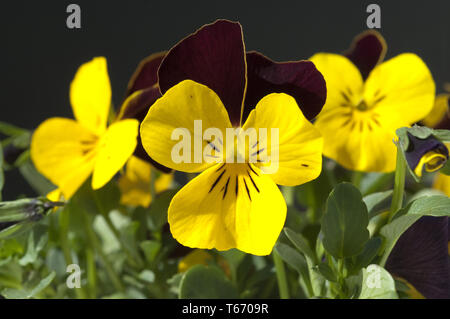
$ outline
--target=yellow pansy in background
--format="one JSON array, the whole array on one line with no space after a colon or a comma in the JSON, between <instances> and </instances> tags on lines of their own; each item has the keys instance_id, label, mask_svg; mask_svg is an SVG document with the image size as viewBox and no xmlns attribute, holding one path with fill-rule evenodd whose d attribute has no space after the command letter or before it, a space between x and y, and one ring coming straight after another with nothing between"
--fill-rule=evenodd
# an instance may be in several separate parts
<instances>
[{"instance_id":1,"label":"yellow pansy in background","mask_svg":"<svg viewBox=\"0 0 450 319\"><path fill-rule=\"evenodd\" d=\"M444 94L446 93L442 94L438 94L436 97L434 105L432 110L422 121L423 124L431 128L435 127L448 115L449 103L450 94Z\"/></svg>"},{"instance_id":2,"label":"yellow pansy in background","mask_svg":"<svg viewBox=\"0 0 450 319\"><path fill-rule=\"evenodd\" d=\"M173 180L173 174L157 173L155 169L147 162L133 155L127 162L125 170L125 174L120 177L119 182L119 188L121 192L121 197L120 202L125 205L148 207L152 201L151 188L151 182L152 170L155 170L155 175L160 174L156 179L154 183L155 190L155 194L165 191L169 188Z\"/></svg>"},{"instance_id":3,"label":"yellow pansy in background","mask_svg":"<svg viewBox=\"0 0 450 319\"><path fill-rule=\"evenodd\" d=\"M186 271L192 267L196 265L204 265L206 266L215 261L224 271L226 275L230 277L231 273L230 272L230 267L227 261L223 257L219 256L215 257L206 250L199 249L195 249L181 259L178 265L178 272L181 273Z\"/></svg>"},{"instance_id":4,"label":"yellow pansy in background","mask_svg":"<svg viewBox=\"0 0 450 319\"><path fill-rule=\"evenodd\" d=\"M92 189L98 189L105 185L123 166L135 149L139 123L133 119L128 119L114 122L107 128L107 121L111 103L111 90L107 67L106 58L98 57L80 66L70 86L70 100L73 112L76 120L61 118L51 118L45 121L37 128L32 137L31 146L31 158L38 171L56 185L63 194L65 199L69 199L88 178L92 173Z\"/></svg>"},{"instance_id":5,"label":"yellow pansy in background","mask_svg":"<svg viewBox=\"0 0 450 319\"><path fill-rule=\"evenodd\" d=\"M308 182L318 177L322 166L322 136L308 120L319 113L325 99L325 81L310 61L276 63L257 53L245 53L241 25L223 19L205 26L179 43L167 53L159 68L159 83L163 96L153 104L141 125L141 137L144 148L151 158L164 166L184 172L201 173L184 186L173 198L168 209L168 219L173 237L183 245L194 248L225 250L234 248L256 255L270 254L285 222L287 209L286 204L277 184L292 186ZM238 163L229 157L227 143L234 145L234 141L222 140L201 140L204 132L210 129L217 129L225 137L227 128L254 128L257 133L261 129L267 129L267 138L251 144L254 154L271 156L272 152L279 154L278 171L266 174L265 164L261 162L250 162L244 153L237 154L244 162ZM172 158L173 148L180 142L172 138L173 131L180 128L190 133L192 146L200 141L202 150L209 145L214 151L216 162L193 161L193 152L187 152L191 162L177 162ZM271 128L279 129L279 145L263 147L265 141L271 141ZM195 120L201 120L202 131L200 136L194 129Z\"/></svg>"},{"instance_id":6,"label":"yellow pansy in background","mask_svg":"<svg viewBox=\"0 0 450 319\"><path fill-rule=\"evenodd\" d=\"M363 34L356 39L351 50L344 55L325 53L317 53L310 59L324 76L327 84L327 101L315 124L324 137L324 155L336 161L347 169L368 172L390 172L395 170L396 161L395 130L400 127L409 126L419 121L429 114L433 106L435 94L435 86L431 73L425 64L416 54L404 53L382 63L386 49L384 39L377 33L372 31Z\"/></svg>"}]
</instances>

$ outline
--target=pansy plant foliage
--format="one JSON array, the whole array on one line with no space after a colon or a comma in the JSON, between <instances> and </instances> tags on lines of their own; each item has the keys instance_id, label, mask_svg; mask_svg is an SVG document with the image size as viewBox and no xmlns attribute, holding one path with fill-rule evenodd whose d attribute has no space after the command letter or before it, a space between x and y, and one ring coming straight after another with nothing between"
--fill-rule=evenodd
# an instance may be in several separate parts
<instances>
[{"instance_id":1,"label":"pansy plant foliage","mask_svg":"<svg viewBox=\"0 0 450 319\"><path fill-rule=\"evenodd\" d=\"M270 254L284 224L286 215L286 203L277 185L298 185L314 179L320 174L322 162L322 139L319 132L309 121L319 113L326 99L326 89L324 80L311 61L277 63L256 52L246 53L240 24L225 20L219 20L203 27L174 46L163 59L158 71L159 87L163 96L153 104L141 125L141 137L144 148L152 159L165 166L176 170L193 173L201 172L174 196L169 207L168 218L172 234L181 244L191 247L224 250L235 248L256 255ZM179 145L188 137L187 148L180 149ZM200 149L205 152L198 157L196 150ZM182 153L182 161L173 157Z\"/></svg>"},{"instance_id":2,"label":"pansy plant foliage","mask_svg":"<svg viewBox=\"0 0 450 319\"><path fill-rule=\"evenodd\" d=\"M310 59L324 75L327 85L327 101L315 124L324 137L324 155L336 161L347 169L368 172L394 172L396 160L396 152L394 142L396 129L413 124L426 117L433 107L435 92L435 86L431 73L423 61L415 54L405 53L383 62L386 51L385 41L377 31L366 31L357 37L348 51L342 55L327 53L317 53Z\"/></svg>"},{"instance_id":3,"label":"pansy plant foliage","mask_svg":"<svg viewBox=\"0 0 450 319\"><path fill-rule=\"evenodd\" d=\"M98 57L82 65L78 70L70 86L70 100L73 112L76 120L63 118L51 118L45 121L37 128L32 137L31 148L31 157L37 169L41 173L57 186L66 199L70 198L88 178L92 173L92 189L98 189L105 185L122 167L134 151L136 147L139 121L132 119L127 119L116 121L107 127L107 123L111 102L111 90L107 67L106 58Z\"/></svg>"}]
</instances>

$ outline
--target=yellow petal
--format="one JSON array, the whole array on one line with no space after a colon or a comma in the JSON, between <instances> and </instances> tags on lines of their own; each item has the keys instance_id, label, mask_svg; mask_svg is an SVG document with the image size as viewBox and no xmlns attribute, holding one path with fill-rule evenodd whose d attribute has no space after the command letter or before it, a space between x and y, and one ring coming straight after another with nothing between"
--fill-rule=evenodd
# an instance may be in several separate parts
<instances>
[{"instance_id":1,"label":"yellow petal","mask_svg":"<svg viewBox=\"0 0 450 319\"><path fill-rule=\"evenodd\" d=\"M83 64L78 70L71 84L70 91L70 99L75 118L86 128L99 135L105 131L107 123L108 114L111 102L111 91L110 82L107 69L107 63L105 57L97 57L88 62Z\"/></svg>"},{"instance_id":2,"label":"yellow petal","mask_svg":"<svg viewBox=\"0 0 450 319\"><path fill-rule=\"evenodd\" d=\"M448 196L450 196L450 176L445 175L440 173L438 173L435 179L433 186L433 188L439 190Z\"/></svg>"},{"instance_id":3,"label":"yellow petal","mask_svg":"<svg viewBox=\"0 0 450 319\"><path fill-rule=\"evenodd\" d=\"M171 88L158 100L153 104L141 125L141 137L144 148L150 157L166 167L185 172L199 172L212 165L204 161L202 151L209 143L205 140L201 143L200 148L194 148L194 140L202 141L204 131L210 128L218 128L225 137L225 129L231 125L227 112L220 99L215 92L205 86L190 80L185 80ZM172 152L184 139L191 149L179 148L175 154L186 155L186 161L172 159ZM201 120L202 128L194 132L194 120ZM183 130L186 135L175 136L172 140L172 135L177 128ZM196 153L198 161L195 160Z\"/></svg>"},{"instance_id":4,"label":"yellow petal","mask_svg":"<svg viewBox=\"0 0 450 319\"><path fill-rule=\"evenodd\" d=\"M96 158L94 171L92 181L92 189L98 189L105 185L124 165L134 151L137 143L137 138L139 122L133 119L128 119L126 120L118 121L109 126L105 134L101 138L98 147L98 154Z\"/></svg>"},{"instance_id":5,"label":"yellow petal","mask_svg":"<svg viewBox=\"0 0 450 319\"><path fill-rule=\"evenodd\" d=\"M416 54L406 53L397 56L375 67L370 74L365 84L364 99L368 105L372 107L380 116L381 125L396 129L403 126L407 126L419 121L429 114L433 107L435 96L435 85L431 74L428 68L425 64Z\"/></svg>"},{"instance_id":6,"label":"yellow petal","mask_svg":"<svg viewBox=\"0 0 450 319\"><path fill-rule=\"evenodd\" d=\"M38 171L59 187L66 199L69 199L90 175L94 167L96 151L95 149L98 138L88 130L73 120L61 118L51 118L42 123L36 130L33 135L31 145L31 158Z\"/></svg>"},{"instance_id":7,"label":"yellow petal","mask_svg":"<svg viewBox=\"0 0 450 319\"><path fill-rule=\"evenodd\" d=\"M249 164L219 164L209 168L184 186L173 198L168 211L168 218L172 234L181 244L195 248L226 250L236 248L245 252L257 255L267 255L271 252L285 222L287 208L283 196L276 185L269 176L261 173L258 168Z\"/></svg>"},{"instance_id":8,"label":"yellow petal","mask_svg":"<svg viewBox=\"0 0 450 319\"><path fill-rule=\"evenodd\" d=\"M412 54L403 54L379 65L371 72L364 86L354 66L344 58L328 57L312 58L327 81L328 98L325 107L319 115L315 124L324 137L324 155L333 159L348 169L371 172L389 172L395 169L395 158L396 151L393 142L396 128L410 125L419 120L429 113L434 97L434 84L429 71L423 62L416 56Z\"/></svg>"},{"instance_id":9,"label":"yellow petal","mask_svg":"<svg viewBox=\"0 0 450 319\"><path fill-rule=\"evenodd\" d=\"M441 94L436 97L434 105L431 111L422 121L425 125L432 128L439 124L448 113L450 102L450 95L448 94Z\"/></svg>"},{"instance_id":10,"label":"yellow petal","mask_svg":"<svg viewBox=\"0 0 450 319\"><path fill-rule=\"evenodd\" d=\"M355 65L347 58L341 55L326 53L318 53L311 57L310 59L315 65L317 69L321 72L325 79L327 88L327 97L326 102L319 116L325 114L332 109L337 108L342 110L347 109L352 105L357 105L360 101L363 91L363 80L361 74Z\"/></svg>"},{"instance_id":11,"label":"yellow petal","mask_svg":"<svg viewBox=\"0 0 450 319\"><path fill-rule=\"evenodd\" d=\"M268 163L260 163L254 164L264 171L270 168L275 171L269 175L277 184L292 186L305 183L318 177L320 174L322 166L322 158L323 138L319 132L303 115L294 98L286 94L280 93L273 93L264 97L251 112L243 128L244 130L254 127L259 133L262 128L267 132L267 138L258 138L257 145L251 148L250 153L254 154L256 152L260 158L267 156ZM276 143L277 139L274 139L274 134L278 134L278 143Z\"/></svg>"},{"instance_id":12,"label":"yellow petal","mask_svg":"<svg viewBox=\"0 0 450 319\"><path fill-rule=\"evenodd\" d=\"M126 165L125 174L119 178L119 186L121 193L121 203L125 205L149 207L152 199L151 192L151 166L149 163L134 156L131 156ZM173 174L160 174L155 181L155 192L158 193L165 191L170 187L173 179Z\"/></svg>"},{"instance_id":13,"label":"yellow petal","mask_svg":"<svg viewBox=\"0 0 450 319\"><path fill-rule=\"evenodd\" d=\"M46 197L49 200L55 202L62 201L64 200L63 195L60 189L58 188L55 189L47 194Z\"/></svg>"},{"instance_id":14,"label":"yellow petal","mask_svg":"<svg viewBox=\"0 0 450 319\"><path fill-rule=\"evenodd\" d=\"M324 137L324 155L335 160L341 165L350 170L369 172L390 172L395 170L396 160L396 148L393 141L396 136L394 129L387 128L380 126L377 115L371 111L361 112L356 110L345 112L335 109L335 112L329 112L324 116L320 116L316 121L315 125L320 131Z\"/></svg>"},{"instance_id":15,"label":"yellow petal","mask_svg":"<svg viewBox=\"0 0 450 319\"><path fill-rule=\"evenodd\" d=\"M214 260L212 255L207 252L207 251L199 249L195 249L195 250L191 252L187 255L179 262L178 267L178 272L184 272L195 265L201 264L202 265L208 265L208 262L212 262Z\"/></svg>"}]
</instances>

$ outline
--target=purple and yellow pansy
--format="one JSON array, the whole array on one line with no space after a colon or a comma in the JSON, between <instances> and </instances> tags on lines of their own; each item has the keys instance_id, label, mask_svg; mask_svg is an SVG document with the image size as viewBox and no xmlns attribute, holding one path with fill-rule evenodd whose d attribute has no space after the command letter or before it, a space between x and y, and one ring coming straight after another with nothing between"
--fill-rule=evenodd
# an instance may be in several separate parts
<instances>
[{"instance_id":1,"label":"purple and yellow pansy","mask_svg":"<svg viewBox=\"0 0 450 319\"><path fill-rule=\"evenodd\" d=\"M183 187L172 199L168 213L168 218L172 235L182 244L189 247L224 250L235 248L256 255L270 254L284 224L286 216L286 203L277 185L298 185L314 179L320 174L322 163L322 137L310 122L321 110L326 98L326 85L321 74L310 61L277 63L256 52L245 52L241 24L225 20L219 20L201 28L175 45L164 57L158 71L158 82L162 95L151 107L141 126L141 137L144 148L152 159L165 166L175 170L200 174ZM177 142L170 138L175 128L185 128L194 136L194 120L201 120L203 132L209 128L217 128L224 133L227 128L279 129L279 151L278 172L264 175L265 163L228 163L226 153L217 142L215 149L221 159L216 163L174 162L170 152ZM255 152L271 152L270 148L264 150L255 145ZM208 146L208 141L203 141L202 147Z\"/></svg>"}]
</instances>

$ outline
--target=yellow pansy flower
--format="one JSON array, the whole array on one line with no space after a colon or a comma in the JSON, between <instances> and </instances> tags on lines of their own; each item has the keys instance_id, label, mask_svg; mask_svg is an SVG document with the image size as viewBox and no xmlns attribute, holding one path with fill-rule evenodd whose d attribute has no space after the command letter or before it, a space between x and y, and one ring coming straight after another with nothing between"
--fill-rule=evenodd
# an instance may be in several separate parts
<instances>
[{"instance_id":1,"label":"yellow pansy flower","mask_svg":"<svg viewBox=\"0 0 450 319\"><path fill-rule=\"evenodd\" d=\"M125 205L148 207L152 201L151 188L151 178L152 174L151 171L154 170L149 163L133 155L127 162L125 170L125 174L120 177L118 186L121 192L121 197L120 202ZM173 180L173 174L167 174L161 173L156 179L154 185L156 194L167 190L170 186Z\"/></svg>"},{"instance_id":2,"label":"yellow pansy flower","mask_svg":"<svg viewBox=\"0 0 450 319\"><path fill-rule=\"evenodd\" d=\"M195 248L226 250L234 248L256 255L266 255L270 253L285 222L287 206L277 184L290 186L297 185L313 180L320 174L322 161L322 137L308 120L319 113L325 99L325 84L323 78L311 62L305 61L282 63L276 63L255 52L245 54L240 24L220 19L183 40L168 52L159 68L159 84L163 96L153 104L141 125L141 137L144 148L151 158L164 166L180 171L201 173L184 186L173 198L169 207L168 216L171 232L175 239L183 245ZM208 129L217 129L225 137L227 129L242 128L242 132L253 127L257 133L267 128L267 138L247 145L256 156L278 153L278 171L267 173L267 162L249 162L248 149L236 155L242 162L233 161L236 157L230 159L228 140L200 141L201 148L211 147L213 162L192 160L194 153L187 154L191 161L179 162L172 158L173 149L179 142L171 137L178 127L187 132L193 137L191 150ZM263 147L264 142L272 141L271 128L278 129L279 143ZM199 119L202 124L202 132L196 132L195 123Z\"/></svg>"},{"instance_id":3,"label":"yellow pansy flower","mask_svg":"<svg viewBox=\"0 0 450 319\"><path fill-rule=\"evenodd\" d=\"M139 121L132 119L117 121L107 127L107 120L111 103L111 90L105 57L98 57L80 66L70 86L70 100L73 112L76 120L61 118L51 118L45 121L37 128L32 137L31 146L31 157L38 171L56 185L63 194L65 199L69 199L88 178L92 173L92 189L98 189L105 185L122 167L135 150Z\"/></svg>"},{"instance_id":4,"label":"yellow pansy flower","mask_svg":"<svg viewBox=\"0 0 450 319\"><path fill-rule=\"evenodd\" d=\"M404 53L382 63L385 52L385 42L378 33L371 31L358 37L349 52L344 55L325 53L317 53L310 59L324 76L327 84L327 101L315 124L324 137L324 155L336 161L347 169L368 172L390 172L395 170L396 161L395 130L401 127L408 126L424 118L432 110L435 93L435 85L429 69L417 55L410 53Z\"/></svg>"}]
</instances>

